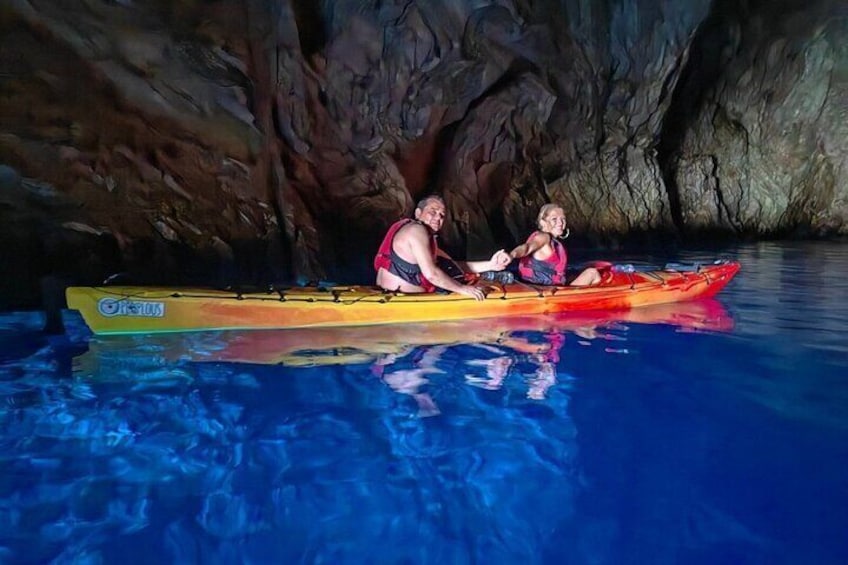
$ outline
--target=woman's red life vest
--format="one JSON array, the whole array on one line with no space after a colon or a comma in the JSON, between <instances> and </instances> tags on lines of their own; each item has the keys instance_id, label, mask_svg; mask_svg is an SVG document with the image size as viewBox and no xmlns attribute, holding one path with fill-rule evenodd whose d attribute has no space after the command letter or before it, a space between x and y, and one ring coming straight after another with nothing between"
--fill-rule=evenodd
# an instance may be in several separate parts
<instances>
[{"instance_id":1,"label":"woman's red life vest","mask_svg":"<svg viewBox=\"0 0 848 565\"><path fill-rule=\"evenodd\" d=\"M378 250L373 263L375 271L379 272L381 268L409 283L423 288L425 292L431 293L436 291L436 286L423 275L419 266L405 261L393 251L393 239L400 229L411 222L418 221L406 218L399 220L390 226ZM430 250L435 260L438 251L435 235L430 233Z\"/></svg>"},{"instance_id":2,"label":"woman's red life vest","mask_svg":"<svg viewBox=\"0 0 848 565\"><path fill-rule=\"evenodd\" d=\"M555 252L551 256L544 260L535 259L531 254L521 258L519 261L519 275L527 282L545 285L566 285L567 252L564 246L557 240L552 237L551 242ZM537 232L533 232L527 239L528 243Z\"/></svg>"}]
</instances>

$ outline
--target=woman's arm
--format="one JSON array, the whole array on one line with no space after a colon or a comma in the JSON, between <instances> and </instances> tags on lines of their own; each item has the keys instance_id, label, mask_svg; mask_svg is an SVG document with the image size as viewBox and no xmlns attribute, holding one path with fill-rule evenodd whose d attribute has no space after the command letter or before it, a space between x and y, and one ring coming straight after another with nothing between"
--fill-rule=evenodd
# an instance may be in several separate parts
<instances>
[{"instance_id":1,"label":"woman's arm","mask_svg":"<svg viewBox=\"0 0 848 565\"><path fill-rule=\"evenodd\" d=\"M519 259L534 253L549 243L550 243L550 235L543 232L536 232L528 241L515 247L509 254L512 259Z\"/></svg>"}]
</instances>

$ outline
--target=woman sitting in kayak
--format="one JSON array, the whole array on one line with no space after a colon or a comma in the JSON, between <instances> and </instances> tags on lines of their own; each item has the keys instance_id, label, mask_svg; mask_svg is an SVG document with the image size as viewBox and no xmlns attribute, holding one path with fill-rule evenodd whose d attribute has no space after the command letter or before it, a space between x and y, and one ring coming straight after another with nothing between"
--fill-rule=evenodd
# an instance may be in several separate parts
<instances>
[{"instance_id":1,"label":"woman sitting in kayak","mask_svg":"<svg viewBox=\"0 0 848 565\"><path fill-rule=\"evenodd\" d=\"M567 253L565 246L558 239L568 236L567 224L563 208L555 204L548 203L541 207L537 218L538 230L533 232L526 242L514 248L509 254L511 258L519 260L519 275L525 282L544 285L562 285L587 286L597 284L602 279L598 269L591 267L584 270L569 284L566 279Z\"/></svg>"}]
</instances>

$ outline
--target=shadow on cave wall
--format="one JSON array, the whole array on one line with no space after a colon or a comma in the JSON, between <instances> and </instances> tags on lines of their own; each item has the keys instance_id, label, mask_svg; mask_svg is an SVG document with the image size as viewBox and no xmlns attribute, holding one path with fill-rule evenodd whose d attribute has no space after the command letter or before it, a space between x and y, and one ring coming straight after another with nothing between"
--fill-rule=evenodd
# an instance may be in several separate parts
<instances>
[{"instance_id":1,"label":"shadow on cave wall","mask_svg":"<svg viewBox=\"0 0 848 565\"><path fill-rule=\"evenodd\" d=\"M676 181L677 163L684 138L692 122L699 114L707 95L721 75L724 63L723 52L731 40L731 27L743 17L744 7L737 0L715 0L708 16L701 25L692 40L688 59L676 87L664 118L657 150L657 158L666 190L672 218L679 233L684 239L688 236L682 216L680 189Z\"/></svg>"}]
</instances>

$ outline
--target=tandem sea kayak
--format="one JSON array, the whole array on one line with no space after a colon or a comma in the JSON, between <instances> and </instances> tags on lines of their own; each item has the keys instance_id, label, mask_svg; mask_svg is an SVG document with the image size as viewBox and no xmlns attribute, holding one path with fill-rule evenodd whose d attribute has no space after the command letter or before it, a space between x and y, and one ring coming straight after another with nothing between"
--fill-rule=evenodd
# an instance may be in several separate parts
<instances>
[{"instance_id":1,"label":"tandem sea kayak","mask_svg":"<svg viewBox=\"0 0 848 565\"><path fill-rule=\"evenodd\" d=\"M662 269L641 271L630 265L603 264L601 283L590 287L544 286L481 280L479 284L487 288L487 298L481 302L459 294L409 294L390 292L372 286L330 286L272 287L265 291L245 293L215 289L113 286L93 287L69 287L66 291L68 307L79 312L90 329L97 334L124 334L221 330L234 330L339 327L475 319L596 310L619 310L716 296L740 270L739 262L721 260L707 264L671 264Z\"/></svg>"}]
</instances>

